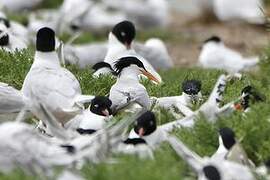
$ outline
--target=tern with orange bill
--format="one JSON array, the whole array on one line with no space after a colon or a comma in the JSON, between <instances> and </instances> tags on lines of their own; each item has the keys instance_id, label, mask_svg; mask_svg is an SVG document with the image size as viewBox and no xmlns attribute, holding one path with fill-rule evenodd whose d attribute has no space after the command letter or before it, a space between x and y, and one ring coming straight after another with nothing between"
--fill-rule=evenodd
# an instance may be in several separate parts
<instances>
[{"instance_id":1,"label":"tern with orange bill","mask_svg":"<svg viewBox=\"0 0 270 180\"><path fill-rule=\"evenodd\" d=\"M123 57L117 61L114 67L117 75L118 77L116 82L111 88L109 97L112 102L112 110L114 111L120 107L124 106L124 105L129 103L132 99L138 104L144 108L149 109L151 104L149 96L146 89L139 81L139 75L141 74L145 75L148 79L157 82L155 83L160 83L160 81L156 77L146 70L146 69L143 63L138 59L134 57Z\"/></svg>"}]
</instances>

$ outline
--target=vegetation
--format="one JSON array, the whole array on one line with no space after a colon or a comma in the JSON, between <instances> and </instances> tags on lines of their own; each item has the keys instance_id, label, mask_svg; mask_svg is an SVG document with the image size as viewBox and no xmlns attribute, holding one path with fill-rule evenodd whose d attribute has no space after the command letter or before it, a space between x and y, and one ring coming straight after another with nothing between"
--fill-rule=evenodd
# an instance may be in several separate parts
<instances>
[{"instance_id":1,"label":"vegetation","mask_svg":"<svg viewBox=\"0 0 270 180\"><path fill-rule=\"evenodd\" d=\"M270 86L269 79L270 57L270 50L266 49L264 54L261 59L261 70L255 73L244 74L243 79L230 82L227 87L225 92L224 103L228 102L239 96L242 88L247 85L253 85L262 93L267 97L266 102L253 105L251 111L244 115L240 112L235 112L232 116L219 119L216 123L211 124L202 118L197 122L194 128L182 129L176 129L173 133L186 143L190 148L200 155L204 156L206 155L210 156L218 147L217 129L226 126L233 128L236 132L237 137L242 140L242 143L250 158L257 164L259 164L270 158L270 125L269 120L270 116L269 107L269 94ZM195 176L184 161L175 154L175 153L165 142L159 149L155 151L155 160L141 160L135 157L117 155L118 164L108 164L104 163L96 165L89 164L84 167L83 172L88 179L108 179L115 178L120 180L129 177L129 179L180 179L188 176L194 180ZM156 97L177 95L181 93L181 82L186 79L190 79L194 78L202 81L202 92L206 100L210 93L219 75L224 72L213 70L204 70L197 68L178 68L167 71L160 72L164 80L163 84L158 86L154 85L147 81L143 82L151 96L158 96ZM26 50L14 54L2 51L0 51L0 82L5 82L19 89L22 85L25 76L30 67L33 60L33 50ZM116 81L111 77L101 77L98 79L92 79L90 67L83 70L80 70L73 66L67 66L77 77L85 94L104 95L108 95L111 85ZM159 125L174 120L172 116L164 110L157 114ZM23 174L20 171L7 176L1 175L0 179L16 179ZM24 179L28 179L26 175Z\"/></svg>"}]
</instances>

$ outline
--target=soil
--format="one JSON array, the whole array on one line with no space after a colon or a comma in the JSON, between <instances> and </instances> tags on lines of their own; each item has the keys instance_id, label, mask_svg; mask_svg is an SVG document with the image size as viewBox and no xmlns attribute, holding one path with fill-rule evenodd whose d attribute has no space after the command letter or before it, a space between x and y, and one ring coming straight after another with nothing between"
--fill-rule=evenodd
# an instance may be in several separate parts
<instances>
[{"instance_id":1,"label":"soil","mask_svg":"<svg viewBox=\"0 0 270 180\"><path fill-rule=\"evenodd\" d=\"M269 32L267 32L266 26L259 26L247 24L239 22L232 22L228 23L220 22L211 15L204 15L198 18L191 17L178 13L173 13L171 17L171 23L168 29L168 33L174 34L175 38L165 41L169 52L173 60L177 66L192 66L196 64L200 52L199 48L204 40L214 35L221 37L227 46L240 52L245 56L253 56L260 55L265 47L269 42Z\"/></svg>"}]
</instances>

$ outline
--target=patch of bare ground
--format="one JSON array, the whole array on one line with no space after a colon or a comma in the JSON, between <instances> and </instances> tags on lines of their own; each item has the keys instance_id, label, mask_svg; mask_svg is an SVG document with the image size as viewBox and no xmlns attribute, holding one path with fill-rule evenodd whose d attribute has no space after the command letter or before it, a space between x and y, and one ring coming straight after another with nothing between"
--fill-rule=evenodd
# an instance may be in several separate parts
<instances>
[{"instance_id":1,"label":"patch of bare ground","mask_svg":"<svg viewBox=\"0 0 270 180\"><path fill-rule=\"evenodd\" d=\"M269 33L265 26L259 26L242 23L238 22L230 23L226 23L220 22L214 18L210 15L205 15L195 19L186 16L181 14L173 13L171 20L171 23L167 31L172 34L176 38L169 39L166 43L170 54L175 62L176 66L192 66L196 64L200 52L199 48L204 40L208 38L213 35L220 36L224 41L226 45L240 52L245 56L249 56L260 55L263 49L269 42Z\"/></svg>"}]
</instances>

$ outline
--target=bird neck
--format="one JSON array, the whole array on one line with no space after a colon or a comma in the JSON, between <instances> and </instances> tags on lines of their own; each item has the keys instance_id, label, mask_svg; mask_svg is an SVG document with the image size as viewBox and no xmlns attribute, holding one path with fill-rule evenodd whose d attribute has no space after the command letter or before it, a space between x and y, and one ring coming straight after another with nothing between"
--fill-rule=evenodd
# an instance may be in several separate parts
<instances>
[{"instance_id":1,"label":"bird neck","mask_svg":"<svg viewBox=\"0 0 270 180\"><path fill-rule=\"evenodd\" d=\"M139 82L139 76L138 78L139 73L138 70L132 68L132 67L129 67L125 68L122 70L118 79L118 81L126 81L126 80Z\"/></svg>"},{"instance_id":2,"label":"bird neck","mask_svg":"<svg viewBox=\"0 0 270 180\"><path fill-rule=\"evenodd\" d=\"M55 51L51 52L44 52L36 51L34 60L33 65L34 68L36 66L41 67L54 68L61 67L57 53Z\"/></svg>"},{"instance_id":3,"label":"bird neck","mask_svg":"<svg viewBox=\"0 0 270 180\"><path fill-rule=\"evenodd\" d=\"M107 62L111 64L113 64L113 62L117 60L117 56L128 50L126 46L123 44L110 32L109 34L108 41L108 50L105 58L105 62Z\"/></svg>"},{"instance_id":4,"label":"bird neck","mask_svg":"<svg viewBox=\"0 0 270 180\"><path fill-rule=\"evenodd\" d=\"M186 105L191 106L192 104L191 98L187 95L189 94L187 94L184 92L183 91L182 96L184 101Z\"/></svg>"}]
</instances>

